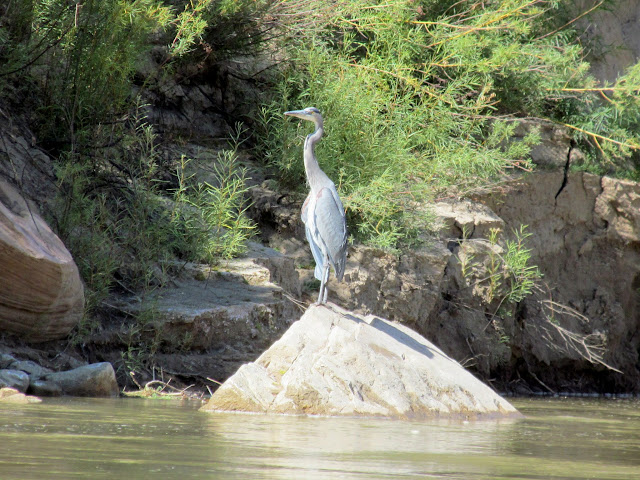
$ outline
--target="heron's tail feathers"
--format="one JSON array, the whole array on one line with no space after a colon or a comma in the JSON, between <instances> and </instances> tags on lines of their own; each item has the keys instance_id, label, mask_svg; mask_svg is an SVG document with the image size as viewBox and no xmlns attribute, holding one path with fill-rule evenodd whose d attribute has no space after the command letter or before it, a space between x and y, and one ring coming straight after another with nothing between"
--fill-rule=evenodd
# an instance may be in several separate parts
<instances>
[{"instance_id":1,"label":"heron's tail feathers","mask_svg":"<svg viewBox=\"0 0 640 480\"><path fill-rule=\"evenodd\" d=\"M314 271L314 277L318 280L322 281L322 279L323 269L322 264L318 263L317 262Z\"/></svg>"}]
</instances>

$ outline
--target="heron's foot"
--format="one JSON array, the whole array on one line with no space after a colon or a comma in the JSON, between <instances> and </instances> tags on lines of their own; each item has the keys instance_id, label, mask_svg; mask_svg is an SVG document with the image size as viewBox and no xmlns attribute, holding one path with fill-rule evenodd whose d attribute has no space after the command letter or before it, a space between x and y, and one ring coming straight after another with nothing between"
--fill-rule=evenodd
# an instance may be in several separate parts
<instances>
[{"instance_id":1,"label":"heron's foot","mask_svg":"<svg viewBox=\"0 0 640 480\"><path fill-rule=\"evenodd\" d=\"M318 300L317 300L310 305L317 306L326 305L327 301L326 302L326 298L322 299L318 298Z\"/></svg>"}]
</instances>

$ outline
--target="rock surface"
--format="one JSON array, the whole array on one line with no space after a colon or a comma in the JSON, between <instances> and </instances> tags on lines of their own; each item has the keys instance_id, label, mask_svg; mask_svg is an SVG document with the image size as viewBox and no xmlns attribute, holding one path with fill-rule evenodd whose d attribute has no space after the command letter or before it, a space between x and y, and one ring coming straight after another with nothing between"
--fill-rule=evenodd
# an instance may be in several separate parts
<instances>
[{"instance_id":1,"label":"rock surface","mask_svg":"<svg viewBox=\"0 0 640 480\"><path fill-rule=\"evenodd\" d=\"M612 84L629 67L635 64L640 58L640 30L638 26L640 19L640 4L635 0L620 0L602 5L590 15L580 18L581 13L590 9L597 3L590 0L577 0L566 4L572 18L579 17L576 23L577 30L581 32L586 45L589 45L591 70L598 80Z\"/></svg>"},{"instance_id":2,"label":"rock surface","mask_svg":"<svg viewBox=\"0 0 640 480\"><path fill-rule=\"evenodd\" d=\"M27 395L15 389L6 387L4 388L0 388L0 403L25 404L40 403L41 399L37 397L33 396Z\"/></svg>"},{"instance_id":3,"label":"rock surface","mask_svg":"<svg viewBox=\"0 0 640 480\"><path fill-rule=\"evenodd\" d=\"M2 369L0 372L0 388L12 388L21 392L26 392L29 386L30 382L29 375L23 371L12 369Z\"/></svg>"},{"instance_id":4,"label":"rock surface","mask_svg":"<svg viewBox=\"0 0 640 480\"><path fill-rule=\"evenodd\" d=\"M428 312L432 311L439 301L441 285L451 253L442 243L432 243L417 250L406 252L399 256L391 255L379 249L368 247L357 247L350 250L343 284L330 277L329 286L329 295L339 304L351 310L376 314L395 321L401 321L412 328L420 330Z\"/></svg>"},{"instance_id":5,"label":"rock surface","mask_svg":"<svg viewBox=\"0 0 640 480\"><path fill-rule=\"evenodd\" d=\"M223 262L215 267L193 263L180 264L181 272L167 287L159 288L147 296L143 304L137 296L115 297L108 302L119 312L128 312L132 321L116 323L93 335L89 340L94 345L109 345L110 355L102 358L127 373L132 370L123 364L121 352L125 351L144 334L145 340L154 339L154 361L161 365L163 374L189 379L189 383L200 382L213 386L229 377L241 364L255 360L266 349L299 317L300 311L292 299L299 295L300 286L293 260L271 249L250 241L248 251L243 257ZM149 370L142 371L138 368L136 380L140 385L154 378L154 373ZM118 378L123 384L131 379L122 376Z\"/></svg>"},{"instance_id":6,"label":"rock surface","mask_svg":"<svg viewBox=\"0 0 640 480\"><path fill-rule=\"evenodd\" d=\"M39 364L32 360L18 360L12 354L0 353L0 388L9 387L19 391L39 396L61 396L59 395L102 397L107 396L118 396L119 388L112 365L106 362L75 366L75 361L63 361L67 369L57 371ZM65 357L60 352L56 357ZM23 354L34 350L28 349ZM59 364L56 369L60 368Z\"/></svg>"},{"instance_id":7,"label":"rock surface","mask_svg":"<svg viewBox=\"0 0 640 480\"><path fill-rule=\"evenodd\" d=\"M57 386L60 390L60 394L74 396L111 397L119 395L119 388L116 379L114 370L111 364L107 362L101 362L66 371L47 374L37 383L37 390L40 394L49 391L51 395L57 394Z\"/></svg>"},{"instance_id":8,"label":"rock surface","mask_svg":"<svg viewBox=\"0 0 640 480\"><path fill-rule=\"evenodd\" d=\"M210 400L202 409L206 411L234 411L294 414L378 416L400 418L421 418L437 416L454 416L475 417L487 415L515 416L519 413L507 402L432 344L407 327L373 316L361 317L330 305L310 307L300 320L296 323L255 362L244 365L216 391Z\"/></svg>"},{"instance_id":9,"label":"rock surface","mask_svg":"<svg viewBox=\"0 0 640 480\"><path fill-rule=\"evenodd\" d=\"M15 188L6 182L0 180L0 266L0 326L0 330L19 335L26 341L45 341L65 337L78 323L82 317L84 305L84 290L75 262L63 244L34 209L28 205Z\"/></svg>"}]
</instances>

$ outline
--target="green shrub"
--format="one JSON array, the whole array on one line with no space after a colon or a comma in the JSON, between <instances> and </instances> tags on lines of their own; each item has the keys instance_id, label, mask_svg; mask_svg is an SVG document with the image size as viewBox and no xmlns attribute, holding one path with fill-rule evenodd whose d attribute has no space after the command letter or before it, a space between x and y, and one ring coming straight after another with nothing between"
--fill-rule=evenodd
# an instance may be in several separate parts
<instances>
[{"instance_id":1,"label":"green shrub","mask_svg":"<svg viewBox=\"0 0 640 480\"><path fill-rule=\"evenodd\" d=\"M538 140L535 132L520 144L504 147L516 124L506 121L519 117L532 117L569 126L580 143L592 151L598 165L630 167L627 158L639 145L637 129L639 80L635 69L611 87L608 101L597 101L592 92L596 80L589 76L583 51L572 32L551 22L557 4L540 0L434 1L394 0L377 4L365 1L337 3L318 1L312 29L307 18L294 18L286 26L286 62L272 97L257 116L259 128L259 153L279 169L286 185L300 185L303 172L300 149L309 126L283 120L282 111L314 105L325 114L325 137L316 149L320 165L338 186L358 237L379 245L396 246L414 237L413 227L425 225L424 209L414 207L437 197L463 195L500 178L516 169L530 169L527 150Z\"/></svg>"},{"instance_id":2,"label":"green shrub","mask_svg":"<svg viewBox=\"0 0 640 480\"><path fill-rule=\"evenodd\" d=\"M182 255L189 260L211 263L216 263L221 259L228 259L239 256L246 251L247 241L255 234L256 226L246 215L247 205L246 201L247 185L246 169L237 166L237 149L220 151L214 168L214 185L207 182L193 183L191 177L186 178L184 173L188 162L184 157L178 172L179 184L174 197L176 202L175 215L176 223L183 227L185 238L192 239L182 250Z\"/></svg>"},{"instance_id":3,"label":"green shrub","mask_svg":"<svg viewBox=\"0 0 640 480\"><path fill-rule=\"evenodd\" d=\"M162 66L167 74L172 61L191 52L200 41L216 8L211 0L164 2L156 0L86 0L80 3L61 0L10 1L0 10L0 86L28 82L30 102L36 105L33 127L39 143L54 156L59 188L51 221L75 258L86 286L89 312L115 288L138 292L164 284L167 269L175 257L211 261L241 253L253 229L243 212L244 173L235 166L235 152L221 163L219 185L198 187L186 196L181 186L172 196L170 183L180 184L180 179L168 179L176 159L160 158L157 138L151 125L147 124L139 98L135 94L134 81L153 81L153 74L144 79L134 78L139 65L149 60L152 48L164 45Z\"/></svg>"}]
</instances>

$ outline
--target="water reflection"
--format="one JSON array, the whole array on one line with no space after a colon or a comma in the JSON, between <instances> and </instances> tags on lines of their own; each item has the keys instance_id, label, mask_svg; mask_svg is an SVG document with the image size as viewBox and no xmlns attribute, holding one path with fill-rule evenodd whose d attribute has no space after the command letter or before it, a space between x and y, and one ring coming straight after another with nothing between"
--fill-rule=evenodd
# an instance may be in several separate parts
<instances>
[{"instance_id":1,"label":"water reflection","mask_svg":"<svg viewBox=\"0 0 640 480\"><path fill-rule=\"evenodd\" d=\"M250 465L245 473L255 473L255 469L266 467L272 472L271 478L325 478L332 473L341 474L335 478L384 478L391 476L417 477L428 472L436 473L441 462L455 462L456 455L473 456L497 448L498 432L506 432L515 427L516 420L469 422L406 422L386 420L290 417L272 416L251 416L246 421L244 415L230 414L211 415L207 422L209 428L229 441L243 445L247 452L246 464Z\"/></svg>"},{"instance_id":2,"label":"water reflection","mask_svg":"<svg viewBox=\"0 0 640 480\"><path fill-rule=\"evenodd\" d=\"M197 405L134 399L102 400L78 399L57 399L38 405L16 406L0 405L0 479L147 478L154 474L159 478L319 479L420 478L457 479L640 479L640 402L636 400L617 401L581 400L522 400L514 402L527 416L523 419L469 422L455 421L407 422L376 419L342 419L230 414L208 414L197 411Z\"/></svg>"}]
</instances>

